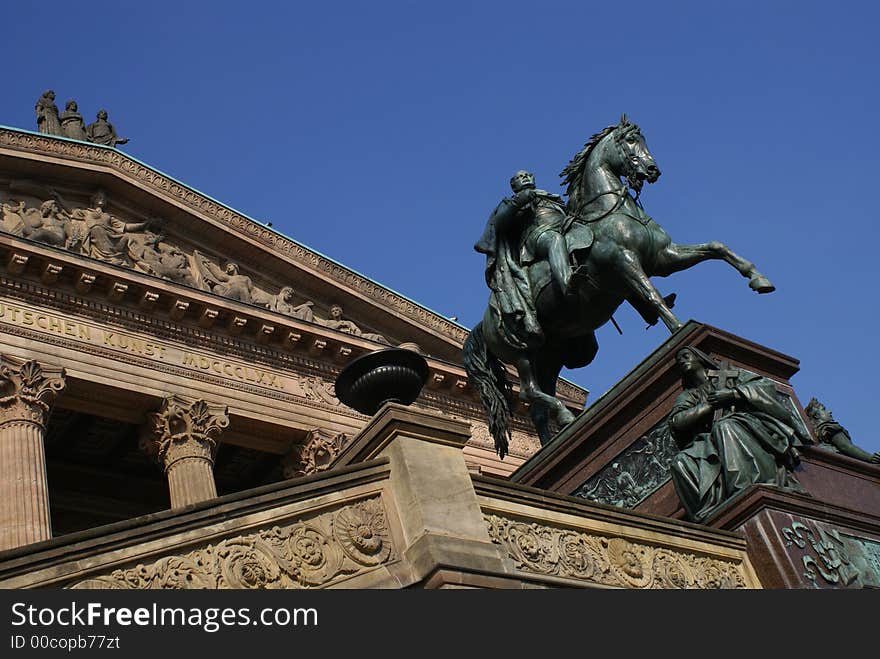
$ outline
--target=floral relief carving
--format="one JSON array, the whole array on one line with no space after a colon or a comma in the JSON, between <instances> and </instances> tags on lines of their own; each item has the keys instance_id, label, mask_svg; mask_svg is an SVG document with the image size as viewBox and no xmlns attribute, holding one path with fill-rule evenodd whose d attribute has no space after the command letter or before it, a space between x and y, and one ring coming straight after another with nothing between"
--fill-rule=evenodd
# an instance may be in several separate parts
<instances>
[{"instance_id":1,"label":"floral relief carving","mask_svg":"<svg viewBox=\"0 0 880 659\"><path fill-rule=\"evenodd\" d=\"M360 501L337 510L286 526L229 539L190 552L184 555L164 557L150 564L115 570L111 574L92 577L68 586L75 589L293 589L325 587L345 577L365 572L395 558L384 509L380 497Z\"/></svg>"},{"instance_id":2,"label":"floral relief carving","mask_svg":"<svg viewBox=\"0 0 880 659\"><path fill-rule=\"evenodd\" d=\"M746 588L746 583L741 570L736 563L633 542L619 537L607 537L513 520L489 514L485 519L493 542L502 545L517 569L540 574L587 581L597 584L627 588L648 589L679 589Z\"/></svg>"},{"instance_id":3,"label":"floral relief carving","mask_svg":"<svg viewBox=\"0 0 880 659\"><path fill-rule=\"evenodd\" d=\"M34 423L44 428L52 405L58 393L65 388L65 373L64 368L45 366L34 360L27 360L4 355L0 357L0 424L13 421L24 421Z\"/></svg>"}]
</instances>

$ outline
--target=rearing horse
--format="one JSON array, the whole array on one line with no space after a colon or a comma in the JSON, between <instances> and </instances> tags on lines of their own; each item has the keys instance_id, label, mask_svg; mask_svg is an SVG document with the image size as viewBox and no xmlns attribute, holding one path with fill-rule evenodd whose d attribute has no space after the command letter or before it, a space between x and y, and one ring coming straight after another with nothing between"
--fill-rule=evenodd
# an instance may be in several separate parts
<instances>
[{"instance_id":1,"label":"rearing horse","mask_svg":"<svg viewBox=\"0 0 880 659\"><path fill-rule=\"evenodd\" d=\"M545 337L542 345L525 348L512 344L505 336L498 306L490 302L482 320L470 333L463 347L464 364L470 380L479 392L499 456L507 454L510 431L510 388L502 361L517 368L521 385L520 397L530 405L530 413L543 446L552 438L551 423L561 429L575 417L555 396L555 386L562 367L579 368L592 362L598 349L594 331L607 322L618 307L627 300L651 326L660 319L672 333L683 325L670 309L674 296L663 297L649 279L653 276L664 277L710 259L724 260L749 280L750 287L758 293L771 293L775 287L750 263L719 242L688 245L674 244L668 234L644 211L637 200L644 182L654 183L661 173L646 145L640 129L623 115L618 125L608 127L592 137L561 173L567 190L565 235L570 246L578 245L569 252L574 272L567 296L551 278L547 261L537 261L526 268L536 315Z\"/></svg>"}]
</instances>

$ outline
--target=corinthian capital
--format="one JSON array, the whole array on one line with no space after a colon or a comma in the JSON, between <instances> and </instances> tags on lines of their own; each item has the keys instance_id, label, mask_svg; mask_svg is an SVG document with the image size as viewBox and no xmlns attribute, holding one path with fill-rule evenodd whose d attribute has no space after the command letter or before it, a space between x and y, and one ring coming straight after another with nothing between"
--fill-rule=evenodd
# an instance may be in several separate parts
<instances>
[{"instance_id":1,"label":"corinthian capital","mask_svg":"<svg viewBox=\"0 0 880 659\"><path fill-rule=\"evenodd\" d=\"M43 365L34 360L27 360L4 355L0 357L0 425L10 422L31 422L44 429L53 403L57 394L65 388L65 372L63 368Z\"/></svg>"},{"instance_id":2,"label":"corinthian capital","mask_svg":"<svg viewBox=\"0 0 880 659\"><path fill-rule=\"evenodd\" d=\"M203 400L191 400L175 394L164 399L159 411L149 415L149 432L142 442L143 448L160 460L167 472L175 462L188 458L203 459L212 464L216 453L219 434L229 425L228 408L224 405L210 404Z\"/></svg>"},{"instance_id":3,"label":"corinthian capital","mask_svg":"<svg viewBox=\"0 0 880 659\"><path fill-rule=\"evenodd\" d=\"M295 446L282 461L282 470L285 478L294 478L328 470L344 447L347 441L346 435L342 433L334 433L321 429L315 429L310 432L303 444Z\"/></svg>"}]
</instances>

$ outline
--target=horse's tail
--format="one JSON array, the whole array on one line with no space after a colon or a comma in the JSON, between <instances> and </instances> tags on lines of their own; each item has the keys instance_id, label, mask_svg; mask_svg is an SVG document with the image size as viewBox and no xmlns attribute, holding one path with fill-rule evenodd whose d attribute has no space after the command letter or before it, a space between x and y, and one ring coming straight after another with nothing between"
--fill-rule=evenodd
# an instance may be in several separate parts
<instances>
[{"instance_id":1,"label":"horse's tail","mask_svg":"<svg viewBox=\"0 0 880 659\"><path fill-rule=\"evenodd\" d=\"M508 452L510 436L510 420L511 414L509 401L511 393L511 388L503 364L487 348L484 336L482 322L479 322L468 335L463 347L464 366L472 385L477 388L482 404L488 415L489 429L494 439L497 453L502 460Z\"/></svg>"}]
</instances>

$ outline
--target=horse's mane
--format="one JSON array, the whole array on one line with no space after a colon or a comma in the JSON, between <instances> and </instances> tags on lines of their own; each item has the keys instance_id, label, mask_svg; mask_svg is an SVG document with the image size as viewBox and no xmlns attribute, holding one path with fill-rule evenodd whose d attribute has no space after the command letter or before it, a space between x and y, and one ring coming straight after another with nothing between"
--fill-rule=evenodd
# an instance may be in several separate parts
<instances>
[{"instance_id":1,"label":"horse's mane","mask_svg":"<svg viewBox=\"0 0 880 659\"><path fill-rule=\"evenodd\" d=\"M563 184L567 185L566 194L568 198L568 208L570 215L579 212L584 201L581 197L583 193L582 186L583 176L587 161L592 151L600 141L611 133L619 125L612 125L593 135L583 148L574 156L560 174L563 179Z\"/></svg>"}]
</instances>

